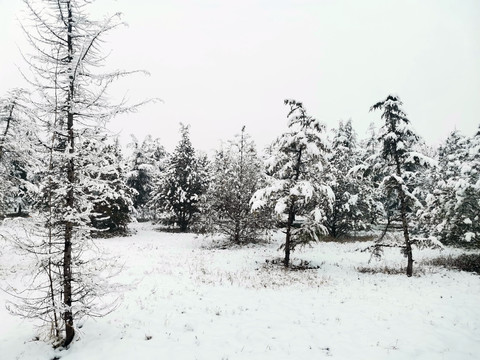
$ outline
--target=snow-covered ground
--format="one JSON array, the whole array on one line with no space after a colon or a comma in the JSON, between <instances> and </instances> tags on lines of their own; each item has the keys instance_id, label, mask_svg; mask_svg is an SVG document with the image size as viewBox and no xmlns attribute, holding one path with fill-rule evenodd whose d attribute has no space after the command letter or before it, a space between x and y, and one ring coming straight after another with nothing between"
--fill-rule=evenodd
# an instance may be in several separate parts
<instances>
[{"instance_id":1,"label":"snow-covered ground","mask_svg":"<svg viewBox=\"0 0 480 360\"><path fill-rule=\"evenodd\" d=\"M421 275L408 279L405 275L367 274L356 271L361 266L400 267L405 265L405 260L397 249L389 250L382 261L368 264L370 254L358 250L365 248L366 243L322 243L294 252L294 261L306 260L320 267L314 270L288 271L265 262L282 256L278 248L282 235L270 244L223 250L212 248L210 239L190 234L160 233L148 224L136 224L137 234L130 237L98 240L99 247L122 262L125 267L114 281L122 284L123 300L116 311L104 317L84 321L75 342L68 351L54 351L45 342L33 340L39 331L33 322L14 317L3 307L9 296L0 291L0 359L47 360L56 357L66 360L149 359L401 359L480 359L480 275L423 266ZM30 273L30 264L0 239L0 286L5 286ZM418 263L422 259L437 256L440 250L423 250L413 254Z\"/></svg>"}]
</instances>

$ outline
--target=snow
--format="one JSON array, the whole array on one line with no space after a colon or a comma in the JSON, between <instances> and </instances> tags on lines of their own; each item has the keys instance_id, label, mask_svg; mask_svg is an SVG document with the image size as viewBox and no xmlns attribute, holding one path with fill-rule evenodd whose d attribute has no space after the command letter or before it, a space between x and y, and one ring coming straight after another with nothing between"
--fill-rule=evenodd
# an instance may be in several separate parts
<instances>
[{"instance_id":1,"label":"snow","mask_svg":"<svg viewBox=\"0 0 480 360\"><path fill-rule=\"evenodd\" d=\"M370 254L360 251L372 243L319 243L293 253L293 263L306 260L320 267L314 270L290 271L265 262L282 256L278 248L285 235L278 233L271 244L221 250L211 247L215 239L188 234L160 233L151 224L134 224L137 234L130 237L98 240L98 247L123 260L124 266L116 281L123 284L123 301L116 311L102 318L88 319L81 324L77 339L68 351L54 351L45 342L32 340L38 333L35 323L12 316L3 306L0 310L0 359L52 359L55 355L63 360L151 359L318 359L327 357L333 359L477 359L480 352L480 307L480 277L472 274L419 265L421 261L439 255L439 250L428 249L415 252L415 269L422 269L422 275L408 278L404 275L366 274L357 271L356 267L402 267L406 261L397 249L386 249L383 260L368 265ZM11 249L4 240L0 239L0 283L3 289L7 283L17 286L23 277L30 273L29 262ZM7 294L0 292L0 303L10 299Z\"/></svg>"},{"instance_id":2,"label":"snow","mask_svg":"<svg viewBox=\"0 0 480 360\"><path fill-rule=\"evenodd\" d=\"M275 205L274 212L277 214L283 214L287 208L289 199L289 197L282 197L277 201ZM256 205L259 206L255 202L253 206L252 204L252 209L255 209L259 207L255 207Z\"/></svg>"},{"instance_id":3,"label":"snow","mask_svg":"<svg viewBox=\"0 0 480 360\"><path fill-rule=\"evenodd\" d=\"M313 196L315 191L313 184L309 181L305 180L300 180L291 188L290 189L290 195L293 195L299 197L303 197L305 203L308 203Z\"/></svg>"},{"instance_id":4,"label":"snow","mask_svg":"<svg viewBox=\"0 0 480 360\"><path fill-rule=\"evenodd\" d=\"M471 242L476 236L476 234L472 232L466 232L464 236L466 242Z\"/></svg>"}]
</instances>

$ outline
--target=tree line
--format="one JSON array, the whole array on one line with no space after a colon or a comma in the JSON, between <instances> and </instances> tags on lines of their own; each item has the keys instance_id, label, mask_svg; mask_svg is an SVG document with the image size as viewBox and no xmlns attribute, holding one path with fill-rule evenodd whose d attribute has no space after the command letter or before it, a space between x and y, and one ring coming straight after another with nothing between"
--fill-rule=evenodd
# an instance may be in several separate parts
<instances>
[{"instance_id":1,"label":"tree line","mask_svg":"<svg viewBox=\"0 0 480 360\"><path fill-rule=\"evenodd\" d=\"M79 191L91 199L92 210L85 222L94 236L128 235L128 223L132 221L152 221L164 225L166 229L224 234L234 245L260 241L270 229L284 228L286 234L284 262L288 265L290 251L311 241L317 241L326 236L337 238L353 236L359 232L396 226L401 228L406 239L403 245L411 268L413 262L411 250L413 244L439 241L446 245L478 247L480 242L478 225L479 207L479 132L468 138L455 131L437 148L427 146L411 127L398 96L390 95L372 107L371 111L380 110L379 126L371 125L366 139L359 140L351 121L339 122L338 127L328 130L322 123L308 115L302 103L294 100L284 100L287 107L287 130L271 143L262 156L258 154L255 144L244 127L232 140L223 142L211 157L195 149L190 140L189 127L180 123L180 140L173 152L169 154L158 139L147 136L142 142L132 136L129 156L125 156L118 140L97 129L86 129L87 138L77 146L82 159L78 167L85 190ZM3 186L8 186L11 191L3 191L2 205L3 213L42 210L42 183L39 169L47 167L34 149L39 146L31 132L21 129L34 129L38 124L24 125L30 119L22 109L17 92L2 100L2 123L4 135L1 139Z\"/></svg>"}]
</instances>

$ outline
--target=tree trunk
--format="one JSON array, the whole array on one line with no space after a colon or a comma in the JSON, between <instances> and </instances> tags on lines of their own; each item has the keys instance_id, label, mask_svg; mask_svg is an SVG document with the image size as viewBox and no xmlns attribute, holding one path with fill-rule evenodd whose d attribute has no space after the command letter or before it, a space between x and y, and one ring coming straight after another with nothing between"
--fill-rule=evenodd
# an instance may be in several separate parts
<instances>
[{"instance_id":1,"label":"tree trunk","mask_svg":"<svg viewBox=\"0 0 480 360\"><path fill-rule=\"evenodd\" d=\"M64 251L63 276L64 276L64 302L65 308L63 316L65 323L65 339L62 346L67 347L72 342L75 334L73 319L72 307L72 243L73 229L74 225L72 221L68 220L65 224ZM69 211L73 211L74 205L74 191L73 191L75 176L75 171L73 158L74 148L74 134L73 127L74 119L72 103L74 99L74 80L72 72L74 70L70 67L69 84L69 89L67 101L67 142L69 146L68 150L70 154L67 167L67 181L69 188L66 195L66 206ZM68 13L68 33L67 37L69 62L71 67L73 66L73 42L72 35L73 21L71 4L69 0L66 4Z\"/></svg>"},{"instance_id":2,"label":"tree trunk","mask_svg":"<svg viewBox=\"0 0 480 360\"><path fill-rule=\"evenodd\" d=\"M235 221L235 228L234 243L239 244L240 244L240 220L237 218Z\"/></svg>"},{"instance_id":3,"label":"tree trunk","mask_svg":"<svg viewBox=\"0 0 480 360\"><path fill-rule=\"evenodd\" d=\"M406 273L409 278L413 275L413 262L414 262L413 258L412 249L409 233L407 215L407 206L405 196L405 191L404 193L401 183L398 186L398 193L399 195L401 208L400 208L402 223L403 230L405 243L405 252L407 256L407 264ZM398 177L401 177L400 161L397 153L395 153L396 171Z\"/></svg>"},{"instance_id":4,"label":"tree trunk","mask_svg":"<svg viewBox=\"0 0 480 360\"><path fill-rule=\"evenodd\" d=\"M15 103L13 104L12 104L9 111L9 115L7 118L7 122L5 130L2 139L1 137L0 148L0 160L2 159L3 155L3 150L6 139L12 119L14 107L15 107Z\"/></svg>"},{"instance_id":5,"label":"tree trunk","mask_svg":"<svg viewBox=\"0 0 480 360\"><path fill-rule=\"evenodd\" d=\"M49 255L48 260L47 273L49 281L50 299L53 311L53 324L55 331L55 341L61 340L60 339L61 330L59 324L59 318L57 315L57 311L58 307L56 306L54 285L53 281L52 272L52 238L53 240L52 227L53 210L52 203L52 190L51 177L49 181L48 192L48 220L47 224L48 230L48 253ZM49 172L51 172L53 167L53 163L52 159L53 155L53 139L50 151Z\"/></svg>"},{"instance_id":6,"label":"tree trunk","mask_svg":"<svg viewBox=\"0 0 480 360\"><path fill-rule=\"evenodd\" d=\"M186 232L188 227L187 215L185 210L182 210L180 213L179 220L178 218L178 223L181 232Z\"/></svg>"},{"instance_id":7,"label":"tree trunk","mask_svg":"<svg viewBox=\"0 0 480 360\"><path fill-rule=\"evenodd\" d=\"M404 234L405 244L405 252L407 256L407 266L406 273L409 278L413 275L413 258L411 242L409 236L408 221L407 223L406 208L405 195L401 189L400 193L401 207L401 211L402 225Z\"/></svg>"},{"instance_id":8,"label":"tree trunk","mask_svg":"<svg viewBox=\"0 0 480 360\"><path fill-rule=\"evenodd\" d=\"M289 266L291 246L291 230L293 223L295 219L295 197L290 198L291 203L288 214L287 227L285 245L285 255L284 264L287 268ZM301 148L298 152L296 162L294 180L294 184L298 181L300 174L300 169L302 156L302 152Z\"/></svg>"},{"instance_id":9,"label":"tree trunk","mask_svg":"<svg viewBox=\"0 0 480 360\"><path fill-rule=\"evenodd\" d=\"M64 282L64 301L65 309L63 315L65 323L65 338L63 344L64 347L68 347L68 346L72 341L75 334L74 326L73 321L73 315L71 307L72 305L72 273L71 269L72 251L72 241L71 243L73 229L73 225L71 222L67 222L65 228L64 258L63 270Z\"/></svg>"},{"instance_id":10,"label":"tree trunk","mask_svg":"<svg viewBox=\"0 0 480 360\"><path fill-rule=\"evenodd\" d=\"M289 209L287 224L286 235L285 247L285 251L284 266L288 268L290 260L291 242L291 230L295 217L294 207L294 203L292 203Z\"/></svg>"}]
</instances>

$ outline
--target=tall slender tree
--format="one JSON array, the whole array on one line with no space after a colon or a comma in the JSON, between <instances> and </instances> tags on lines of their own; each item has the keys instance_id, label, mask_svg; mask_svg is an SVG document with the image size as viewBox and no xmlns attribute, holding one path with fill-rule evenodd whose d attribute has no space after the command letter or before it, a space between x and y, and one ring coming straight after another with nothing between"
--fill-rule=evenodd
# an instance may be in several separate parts
<instances>
[{"instance_id":1,"label":"tall slender tree","mask_svg":"<svg viewBox=\"0 0 480 360\"><path fill-rule=\"evenodd\" d=\"M85 181L90 181L84 170L88 166L80 156L79 145L89 133L84 130L103 125L118 113L130 111L141 104L128 107L123 103L110 106L105 95L112 81L130 73L122 71L101 74L97 69L103 65L105 58L101 53L102 39L106 33L122 24L117 13L100 21L91 20L86 11L91 0L24 0L30 14L31 25L24 25L25 33L34 53L24 57L33 73L28 79L34 88L30 101L32 112L45 129L44 143L46 167L41 185L44 194L42 207L46 222L48 241L43 242L44 253L49 254L46 268L58 270L54 279L49 276L54 272L47 273L51 280L61 284L61 289L51 285L48 296L52 300L49 309L55 313L59 312L57 331L61 346L68 347L74 338L75 332L74 319L83 315L91 309L92 299L86 295L98 293L89 290L87 282L79 283L82 278L80 258L90 231L89 224L94 207L89 193L85 193Z\"/></svg>"},{"instance_id":2,"label":"tall slender tree","mask_svg":"<svg viewBox=\"0 0 480 360\"><path fill-rule=\"evenodd\" d=\"M385 160L383 169L385 174L382 184L387 194L396 193L397 199L396 207L402 224L404 243L404 253L407 258L407 263L406 272L407 276L412 276L413 272L413 253L412 248L413 242L410 231L409 224L409 216L412 212L413 208L419 204L412 191L411 185L416 175L416 171L419 165L425 165L431 162L431 159L414 150L419 138L410 126L410 122L405 113L401 108L403 104L399 97L394 95L389 95L386 99L378 102L371 107L370 111L378 110L382 111L381 119L383 120L383 125L380 130L378 138L382 146L381 150L377 155L369 158L374 165L378 163L375 158L381 157Z\"/></svg>"}]
</instances>

